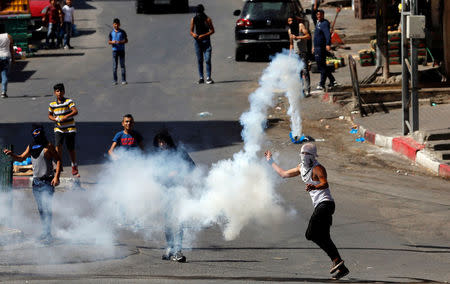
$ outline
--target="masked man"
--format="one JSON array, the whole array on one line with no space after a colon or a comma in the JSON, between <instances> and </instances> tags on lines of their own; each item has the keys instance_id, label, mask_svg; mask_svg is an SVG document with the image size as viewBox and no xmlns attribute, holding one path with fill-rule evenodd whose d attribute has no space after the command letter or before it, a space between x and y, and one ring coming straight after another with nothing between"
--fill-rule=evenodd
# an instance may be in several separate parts
<instances>
[{"instance_id":1,"label":"masked man","mask_svg":"<svg viewBox=\"0 0 450 284\"><path fill-rule=\"evenodd\" d=\"M10 150L6 149L3 150L4 154L11 156L13 160L21 162L31 156L33 170L32 191L35 198L41 221L42 221L43 231L39 239L41 241L45 244L49 244L54 240L51 233L52 215L52 201L54 193L54 187L58 185L61 169L61 161L60 157L57 153L55 148L47 139L42 125L33 123L31 132L32 138L31 142L23 153L19 155L14 153ZM56 172L53 168L53 161L56 161Z\"/></svg>"},{"instance_id":2,"label":"masked man","mask_svg":"<svg viewBox=\"0 0 450 284\"><path fill-rule=\"evenodd\" d=\"M325 168L316 160L317 154L316 146L311 143L307 143L302 146L300 155L301 159L301 163L297 167L287 170L283 169L273 161L271 152L266 150L265 154L266 160L279 175L283 178L288 178L300 175L303 181L306 185L305 189L309 193L313 203L314 211L310 219L308 227L305 234L306 238L314 242L323 250L324 250L333 262L330 271L331 274L337 272L332 278L336 280L348 275L349 271L341 258L337 249L330 236L330 229L332 222L332 215L335 210L335 205L334 200L331 195L327 179L327 174Z\"/></svg>"}]
</instances>

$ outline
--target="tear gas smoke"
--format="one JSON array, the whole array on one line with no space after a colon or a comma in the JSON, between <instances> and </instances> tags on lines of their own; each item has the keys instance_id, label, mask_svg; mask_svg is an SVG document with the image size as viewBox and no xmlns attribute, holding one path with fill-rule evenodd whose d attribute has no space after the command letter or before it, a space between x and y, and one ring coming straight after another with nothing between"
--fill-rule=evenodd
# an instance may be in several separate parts
<instances>
[{"instance_id":1,"label":"tear gas smoke","mask_svg":"<svg viewBox=\"0 0 450 284\"><path fill-rule=\"evenodd\" d=\"M230 159L222 160L212 165L209 170L201 166L192 168L185 162L181 154L160 152L146 155L130 151L117 151L118 158L104 165L99 173L97 185L93 189L83 193L86 203L92 204L92 213L88 216L80 209L81 200L76 201L70 206L54 203L54 214L67 216L71 221L70 226L60 227L54 221L54 227L57 235L64 238L76 240L90 240L94 239L98 242L113 243L116 227L124 225L142 234L147 240L159 239L166 228L183 226L195 232L205 227L217 224L223 229L223 235L226 240L234 240L244 227L251 223L266 226L281 222L294 213L282 207L283 201L275 190L275 182L271 168L262 160L259 152L264 139L264 130L268 108L274 105L274 91L281 89L285 90L290 104L288 112L291 117L292 132L299 136L301 132L301 125L299 105L301 86L298 75L302 65L298 58L284 53L276 56L265 70L259 82L261 86L249 96L250 110L241 116L242 132L245 147Z\"/></svg>"}]
</instances>

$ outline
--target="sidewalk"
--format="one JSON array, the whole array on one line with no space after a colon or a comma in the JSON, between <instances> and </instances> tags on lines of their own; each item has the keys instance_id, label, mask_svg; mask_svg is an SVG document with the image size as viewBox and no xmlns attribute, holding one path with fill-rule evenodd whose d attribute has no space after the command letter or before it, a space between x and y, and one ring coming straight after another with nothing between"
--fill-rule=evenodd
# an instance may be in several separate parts
<instances>
[{"instance_id":1,"label":"sidewalk","mask_svg":"<svg viewBox=\"0 0 450 284\"><path fill-rule=\"evenodd\" d=\"M402 129L402 109L397 109L391 110L387 113L378 113L370 114L365 117L360 117L358 113L352 117L355 124L359 125L359 131L367 141L378 146L387 148L402 154L411 160L433 172L433 173L445 178L450 178L450 163L440 160L436 153L426 145L426 137L433 133L441 133L450 132L450 105L447 104L432 106L419 106L419 130L412 135L403 136Z\"/></svg>"}]
</instances>

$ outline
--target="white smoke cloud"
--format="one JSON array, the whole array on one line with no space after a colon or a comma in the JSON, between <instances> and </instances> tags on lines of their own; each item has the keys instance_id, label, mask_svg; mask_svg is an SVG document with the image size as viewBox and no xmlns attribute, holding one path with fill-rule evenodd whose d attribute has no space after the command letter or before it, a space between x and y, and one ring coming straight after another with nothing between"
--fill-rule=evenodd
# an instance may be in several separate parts
<instances>
[{"instance_id":1,"label":"white smoke cloud","mask_svg":"<svg viewBox=\"0 0 450 284\"><path fill-rule=\"evenodd\" d=\"M275 190L275 181L272 169L264 162L259 152L264 141L264 130L268 108L274 105L275 90L285 90L290 104L289 111L294 136L301 135L301 122L299 108L301 89L298 75L302 65L298 58L284 53L277 55L265 70L260 80L260 87L250 95L250 109L241 116L242 133L244 148L229 159L222 160L212 165L209 170L201 166L191 168L180 155L163 153L144 154L117 150L118 159L106 163L99 172L97 185L87 192L73 192L74 200L70 205L54 202L54 214L66 216L71 223L62 227L55 223L56 235L64 239L94 241L105 245L114 243L117 228L125 227L143 235L147 240L160 239L166 226L177 227L184 226L192 234L208 226L218 224L223 230L224 240L234 240L246 225L253 223L263 226L270 226L284 221L293 212L284 208L282 199ZM89 210L81 210L85 205Z\"/></svg>"}]
</instances>

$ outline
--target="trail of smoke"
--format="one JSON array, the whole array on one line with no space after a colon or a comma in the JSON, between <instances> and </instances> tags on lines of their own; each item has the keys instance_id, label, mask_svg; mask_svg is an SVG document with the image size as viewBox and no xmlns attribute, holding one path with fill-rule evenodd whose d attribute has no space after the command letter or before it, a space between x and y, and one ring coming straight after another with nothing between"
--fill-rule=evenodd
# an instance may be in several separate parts
<instances>
[{"instance_id":1,"label":"trail of smoke","mask_svg":"<svg viewBox=\"0 0 450 284\"><path fill-rule=\"evenodd\" d=\"M250 109L240 117L243 128L244 149L234 155L232 159L222 160L212 165L211 169L207 171L201 167L191 170L180 156L163 154L142 155L118 152L120 158L106 165L100 175L99 186L94 190L95 195L90 198L97 204L94 217L96 226L88 225L84 217L78 216L77 225L63 232L66 237L97 234L96 229L103 234L113 234L116 227L120 223L143 233L148 240L156 238L168 226L175 228L181 226L189 227L194 232L213 224L219 224L223 229L223 235L226 240L232 240L239 235L244 226L253 223L265 226L281 222L292 213L287 211L282 207L283 202L275 190L275 182L270 168L257 156L264 139L264 130L268 107L273 106L275 91L279 89L285 90L290 104L289 111L293 133L301 134L301 125L299 103L301 87L298 77L301 64L296 57L291 57L284 53L276 56L264 72L260 80L260 87L250 95ZM103 240L109 241L106 235Z\"/></svg>"}]
</instances>

